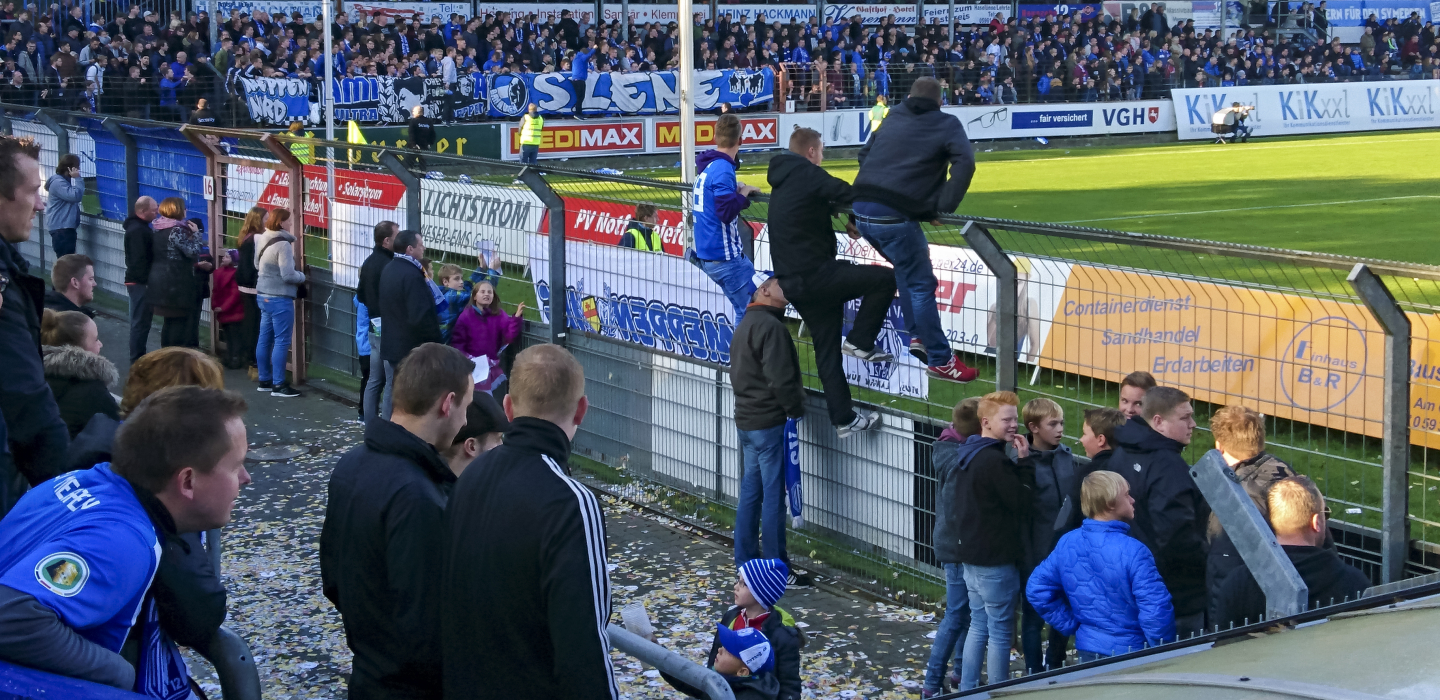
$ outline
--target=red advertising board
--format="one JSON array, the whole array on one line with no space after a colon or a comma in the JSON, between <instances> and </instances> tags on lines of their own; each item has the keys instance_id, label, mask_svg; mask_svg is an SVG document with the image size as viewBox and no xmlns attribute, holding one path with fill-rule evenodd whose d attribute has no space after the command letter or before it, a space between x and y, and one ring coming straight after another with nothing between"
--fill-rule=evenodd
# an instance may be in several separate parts
<instances>
[{"instance_id":1,"label":"red advertising board","mask_svg":"<svg viewBox=\"0 0 1440 700\"><path fill-rule=\"evenodd\" d=\"M778 118L774 116L742 117L741 147L779 146ZM680 145L680 125L678 120L666 120L656 119L656 149L678 149ZM715 118L709 119L697 119L695 126L697 147L714 146L714 128Z\"/></svg>"},{"instance_id":2,"label":"red advertising board","mask_svg":"<svg viewBox=\"0 0 1440 700\"><path fill-rule=\"evenodd\" d=\"M646 121L640 119L610 122L579 122L563 121L556 119L546 124L543 130L540 153L544 155L594 155L598 153L626 154L645 152ZM506 125L505 154L509 157L518 157L520 150L520 130L517 124Z\"/></svg>"},{"instance_id":3,"label":"red advertising board","mask_svg":"<svg viewBox=\"0 0 1440 700\"><path fill-rule=\"evenodd\" d=\"M341 169L335 169L335 196L337 204L372 207L394 211L404 199L405 187L394 175ZM325 196L327 188L327 175L325 167L312 165L303 167L305 196L304 225L328 229L330 223L325 208ZM270 171L270 180L256 201L256 205L267 208L289 207L289 171Z\"/></svg>"},{"instance_id":4,"label":"red advertising board","mask_svg":"<svg viewBox=\"0 0 1440 700\"><path fill-rule=\"evenodd\" d=\"M634 213L634 206L628 204L562 196L565 206L567 239L589 241L607 245L617 245ZM683 255L684 245L683 216L679 210L661 209L657 211L656 228L661 237L663 252L677 256ZM758 235L762 224L751 222L752 235ZM548 216L541 224L541 232L548 234Z\"/></svg>"}]
</instances>

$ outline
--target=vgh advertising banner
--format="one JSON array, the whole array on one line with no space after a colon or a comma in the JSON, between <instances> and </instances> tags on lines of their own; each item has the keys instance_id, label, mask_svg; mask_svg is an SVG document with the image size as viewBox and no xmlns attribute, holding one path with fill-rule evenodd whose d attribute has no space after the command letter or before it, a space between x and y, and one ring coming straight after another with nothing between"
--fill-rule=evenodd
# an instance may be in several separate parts
<instances>
[{"instance_id":1,"label":"vgh advertising banner","mask_svg":"<svg viewBox=\"0 0 1440 700\"><path fill-rule=\"evenodd\" d=\"M1236 102L1256 107L1247 122L1257 136L1261 136L1440 127L1440 81L1430 80L1376 82L1176 89L1172 91L1180 139L1212 139L1211 122L1214 113Z\"/></svg>"},{"instance_id":2,"label":"vgh advertising banner","mask_svg":"<svg viewBox=\"0 0 1440 700\"><path fill-rule=\"evenodd\" d=\"M945 107L944 111L960 118L969 138L973 140L1109 134L1165 132L1175 130L1174 104L1168 100L1145 100L1131 102Z\"/></svg>"}]
</instances>

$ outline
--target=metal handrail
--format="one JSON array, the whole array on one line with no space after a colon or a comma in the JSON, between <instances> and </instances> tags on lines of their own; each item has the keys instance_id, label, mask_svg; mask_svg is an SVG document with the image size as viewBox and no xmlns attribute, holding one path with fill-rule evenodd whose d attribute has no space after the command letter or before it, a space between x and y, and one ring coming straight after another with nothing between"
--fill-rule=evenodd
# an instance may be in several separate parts
<instances>
[{"instance_id":1,"label":"metal handrail","mask_svg":"<svg viewBox=\"0 0 1440 700\"><path fill-rule=\"evenodd\" d=\"M687 660L680 655L612 623L608 625L607 632L612 646L622 652L656 668L660 671L703 691L709 700L734 700L733 691L718 673Z\"/></svg>"}]
</instances>

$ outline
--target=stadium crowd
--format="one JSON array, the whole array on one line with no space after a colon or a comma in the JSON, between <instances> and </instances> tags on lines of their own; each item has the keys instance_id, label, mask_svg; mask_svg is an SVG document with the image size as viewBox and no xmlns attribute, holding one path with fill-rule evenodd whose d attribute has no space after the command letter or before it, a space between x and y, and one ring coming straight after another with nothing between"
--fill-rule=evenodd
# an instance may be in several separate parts
<instances>
[{"instance_id":1,"label":"stadium crowd","mask_svg":"<svg viewBox=\"0 0 1440 700\"><path fill-rule=\"evenodd\" d=\"M1123 17L1100 16L1082 20L1079 11L1024 19L996 17L987 24L949 26L942 24L896 25L892 15L869 27L856 15L848 21L768 21L762 13L747 24L728 15L707 21L696 31L695 66L704 69L772 67L787 74L785 95L805 108L870 106L879 97L902 98L916 78L930 75L943 81L942 104L998 104L1162 98L1174 87L1378 80L1440 76L1440 48L1433 25L1414 15L1381 21L1371 13L1359 43L1348 47L1329 37L1324 2L1319 5L1279 3L1268 17L1258 7L1252 25L1226 36L1213 29L1196 29L1193 20L1171 22L1158 2ZM243 108L241 77L288 77L317 82L324 72L323 21L233 9L217 28L217 44L210 44L211 18L204 12L163 17L134 5L111 21L90 21L81 8L0 12L7 33L0 54L0 99L11 103L185 121L197 110L205 120L219 99ZM337 16L332 31L336 75L418 76L440 78L451 90L465 74L558 73L582 82L593 72L661 70L678 67L676 22L582 26L566 10L558 21L508 13L395 18L385 13Z\"/></svg>"},{"instance_id":2,"label":"stadium crowd","mask_svg":"<svg viewBox=\"0 0 1440 700\"><path fill-rule=\"evenodd\" d=\"M190 347L199 295L211 290L229 341L249 353L243 296L253 291L262 329L254 347L257 389L290 398L283 344L306 278L295 266L288 210L252 210L245 244L210 261L180 199L138 200L125 227L135 360L118 406L105 390L117 373L103 358L88 303L94 294L94 264L73 252L55 261L50 295L17 250L41 209L38 149L28 140L0 136L0 361L7 369L0 393L7 449L0 458L0 660L169 698L190 687L176 645L203 646L225 617L226 596L199 533L225 524L248 475L244 399L224 390L219 362ZM523 320L503 313L488 274L498 265L484 253L468 290L458 269L426 265L423 235L382 221L360 275L357 340L370 348L364 441L342 456L332 473L319 553L323 593L340 613L353 659L351 697L618 697L605 628L611 617L605 521L594 495L569 475L570 445L590 408L582 365L561 346L540 343L505 358ZM1064 442L1065 413L1054 401L1000 391L960 401L932 451L938 481L934 550L945 571L947 607L935 638L923 693L1007 679L1017 608L1027 672L1064 664L1072 636L1078 659L1085 662L1260 617L1266 599L1207 507L1182 455L1197 426L1189 396L1138 371L1120 383L1117 407L1086 410L1079 442L1089 459L1081 463ZM766 174L775 194L768 217L778 270L758 285L740 239L739 217L755 190L734 180L741 125L733 114L716 120L716 148L697 157L695 247L688 255L733 303L732 380L743 473L736 518L734 606L718 621L708 663L742 698L801 698L805 633L779 604L789 586L807 584L785 549L786 432L804 416L800 360L782 314L792 304L810 326L830 421L841 439L875 429L879 414L854 408L840 365L842 354L867 362L893 361L875 339L897 293L912 353L934 378L965 384L977 376L951 349L936 308L936 281L921 223L957 208L975 175L973 152L957 117L940 111L940 81L922 77L864 146L853 186L823 173L820 134L798 128ZM1215 441L1309 589L1311 606L1357 596L1369 582L1335 555L1320 491L1264 449L1264 419L1248 407L1227 406L1209 421ZM835 231L866 240L893 265L858 265L836 258ZM164 348L146 352L150 313L165 317ZM843 307L858 297L861 310L842 339ZM234 294L214 280L233 267Z\"/></svg>"}]
</instances>

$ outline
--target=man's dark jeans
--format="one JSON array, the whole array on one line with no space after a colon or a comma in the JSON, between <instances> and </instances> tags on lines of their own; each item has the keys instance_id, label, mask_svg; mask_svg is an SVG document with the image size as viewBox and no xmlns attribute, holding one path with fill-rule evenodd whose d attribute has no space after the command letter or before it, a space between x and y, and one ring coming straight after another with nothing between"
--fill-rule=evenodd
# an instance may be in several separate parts
<instances>
[{"instance_id":1,"label":"man's dark jeans","mask_svg":"<svg viewBox=\"0 0 1440 700\"><path fill-rule=\"evenodd\" d=\"M130 335L129 339L130 359L133 363L146 353L146 347L153 321L153 308L147 297L147 284L126 284L126 288L129 298L129 319Z\"/></svg>"},{"instance_id":2,"label":"man's dark jeans","mask_svg":"<svg viewBox=\"0 0 1440 700\"><path fill-rule=\"evenodd\" d=\"M855 417L842 362L841 343L845 306L851 300L861 297L862 301L847 340L862 350L872 349L896 293L895 274L891 269L876 265L856 265L832 260L808 274L781 278L781 288L811 331L817 370L826 398L831 424L848 425Z\"/></svg>"},{"instance_id":3,"label":"man's dark jeans","mask_svg":"<svg viewBox=\"0 0 1440 700\"><path fill-rule=\"evenodd\" d=\"M63 229L56 229L49 232L51 238L52 248L57 259L65 255L74 254L76 251L78 235L76 228L65 228Z\"/></svg>"}]
</instances>

